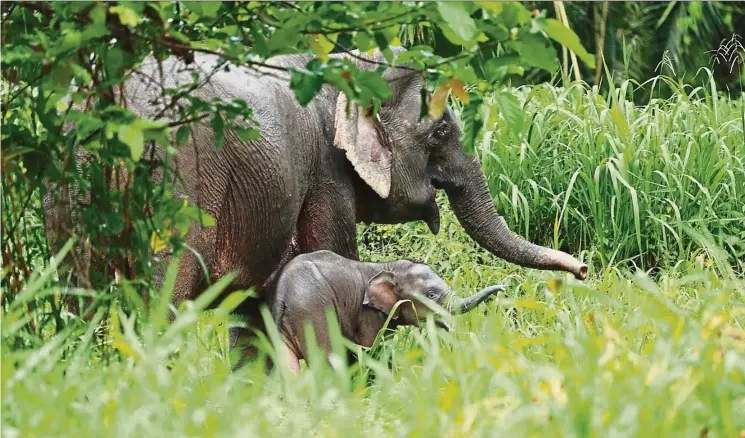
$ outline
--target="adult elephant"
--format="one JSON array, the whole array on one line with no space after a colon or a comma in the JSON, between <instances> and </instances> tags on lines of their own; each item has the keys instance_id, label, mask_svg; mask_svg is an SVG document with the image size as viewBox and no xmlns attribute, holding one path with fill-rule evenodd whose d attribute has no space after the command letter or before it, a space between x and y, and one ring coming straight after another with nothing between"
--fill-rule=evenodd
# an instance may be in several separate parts
<instances>
[{"instance_id":1,"label":"adult elephant","mask_svg":"<svg viewBox=\"0 0 745 438\"><path fill-rule=\"evenodd\" d=\"M226 132L222 150L216 150L214 132L205 124L194 127L191 143L180 148L173 165L181 177L178 193L199 205L216 219L216 227L194 226L185 240L200 253L213 279L235 271L234 290L265 285L280 266L295 254L327 249L346 257L357 259L356 222L400 223L424 219L433 233L438 233L440 219L434 189L443 189L466 232L483 247L507 261L531 268L569 271L582 280L586 274L586 266L568 254L529 243L510 231L495 209L478 159L465 154L459 142L460 127L449 107L439 120L419 120L423 76L408 69L388 69L383 75L392 89L392 97L385 101L375 119L331 86L325 85L311 103L303 108L297 103L286 73L268 68L269 75L257 75L245 69L235 68L215 72L208 83L191 94L210 101L215 97L246 100L261 130L261 139L243 142L233 132ZM154 61L147 62L127 80L123 97L130 110L142 116L152 116L162 110L149 103L162 92L152 79L161 77L161 70ZM176 302L194 298L207 285L195 255L187 251L182 258L174 298ZM164 86L174 87L194 81L180 60L172 57L163 63ZM372 70L385 60L379 52L349 57L361 69ZM268 63L283 68L305 66L310 56L279 56ZM195 62L199 68L210 72L218 58L196 53ZM256 303L249 303L243 310L244 315L256 317ZM234 344L242 334L236 331L231 338Z\"/></svg>"}]
</instances>

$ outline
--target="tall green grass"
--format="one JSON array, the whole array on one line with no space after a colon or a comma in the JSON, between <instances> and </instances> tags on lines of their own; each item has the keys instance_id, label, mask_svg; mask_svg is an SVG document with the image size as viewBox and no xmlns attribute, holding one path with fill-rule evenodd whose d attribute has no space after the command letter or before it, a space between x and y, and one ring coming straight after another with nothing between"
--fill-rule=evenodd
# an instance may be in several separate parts
<instances>
[{"instance_id":1,"label":"tall green grass","mask_svg":"<svg viewBox=\"0 0 745 438\"><path fill-rule=\"evenodd\" d=\"M214 312L201 312L207 302L219 292L219 284L198 301L184 307L173 324L165 324L164 307L157 302L141 314L138 324L114 305L111 317L112 336L102 343L95 340L94 325L72 327L34 348L12 348L23 301L45 294L44 276L54 275L50 269L29 284L2 321L2 434L8 437L59 436L314 436L331 437L368 435L412 437L445 436L691 436L730 437L745 432L745 306L745 281L720 274L732 269L713 269L710 257L702 253L660 273L655 280L642 273L635 274L612 270L586 284L568 278L564 282L531 270L517 278L504 296L456 319L453 333L436 330L431 320L422 328L402 328L351 367L336 359L331 367L316 359L296 377L281 369L267 377L257 363L231 374L225 332L227 306ZM479 253L461 252L457 260L463 267L479 266L477 275L462 268L454 280L460 291L503 279L503 267L482 264ZM408 248L387 246L387 257L397 257ZM445 214L446 229L456 226L452 214ZM102 349L111 350L109 363L102 360ZM168 299L168 285L160 295Z\"/></svg>"},{"instance_id":2,"label":"tall green grass","mask_svg":"<svg viewBox=\"0 0 745 438\"><path fill-rule=\"evenodd\" d=\"M709 232L728 253L733 264L745 259L745 105L741 96L738 100L726 98L715 89L713 79L709 88L691 88L663 76L642 85L647 89L658 87L663 81L678 92L668 99L653 99L645 106L635 106L630 99L638 85L628 82L604 96L581 82L563 89L546 85L514 89L525 114L525 122L520 130L501 119L491 126L477 147L499 210L516 230L533 241L571 251L590 250L588 256L601 266L629 264L645 269L656 268L674 263L702 245L684 231L687 226Z\"/></svg>"}]
</instances>

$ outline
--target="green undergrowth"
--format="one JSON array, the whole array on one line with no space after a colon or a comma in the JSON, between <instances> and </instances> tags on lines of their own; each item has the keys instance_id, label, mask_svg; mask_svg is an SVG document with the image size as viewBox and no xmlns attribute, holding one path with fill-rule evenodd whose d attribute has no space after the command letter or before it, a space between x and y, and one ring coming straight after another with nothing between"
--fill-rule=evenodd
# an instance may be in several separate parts
<instances>
[{"instance_id":1,"label":"green undergrowth","mask_svg":"<svg viewBox=\"0 0 745 438\"><path fill-rule=\"evenodd\" d=\"M137 321L115 308L108 318L113 334L99 341L91 325L72 325L37 348L10 348L23 312L9 311L2 320L2 434L9 437L52 436L356 436L360 433L383 436L493 436L500 433L519 436L696 436L708 430L708 436L731 437L745 430L745 383L745 282L729 267L717 265L714 255L704 251L651 277L610 268L581 283L567 275L512 268L462 244L465 236L421 238L417 226L403 226L401 244L372 243L364 256L389 260L413 253L436 260L443 251L457 254L432 264L462 293L494 283L508 284L507 293L454 320L454 332L439 331L430 320L421 328L403 328L362 356L359 364L347 367L337 354L331 367L312 359L297 377L281 369L267 376L257 362L231 374L227 351L226 316L236 297L216 311L199 312L220 289L219 284L200 300L184 307L174 323L166 324L165 309L157 300ZM21 309L23 300L45 293L43 275L17 300L13 309ZM446 234L458 225L446 209L442 228Z\"/></svg>"}]
</instances>

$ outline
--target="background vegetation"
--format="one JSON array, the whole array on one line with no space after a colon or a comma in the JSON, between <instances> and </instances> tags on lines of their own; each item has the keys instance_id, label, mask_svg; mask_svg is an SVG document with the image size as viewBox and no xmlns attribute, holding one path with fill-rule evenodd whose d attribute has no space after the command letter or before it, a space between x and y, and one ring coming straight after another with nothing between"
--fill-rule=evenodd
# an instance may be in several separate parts
<instances>
[{"instance_id":1,"label":"background vegetation","mask_svg":"<svg viewBox=\"0 0 745 438\"><path fill-rule=\"evenodd\" d=\"M554 77L546 71L532 69L510 79L515 84L532 84L565 79L580 80L607 89L610 81L619 85L627 79L641 84L652 77L662 74L673 76L687 84L704 84L708 78L697 74L702 66L710 66L714 71L714 77L719 89L737 94L743 91L743 65L733 53L742 52L745 42L741 29L745 28L745 15L742 5L736 2L683 2L677 1L663 2L613 1L553 3L533 1L522 3L525 7L562 21L575 31L583 45L599 57L599 62L593 67L577 62L560 46L563 76ZM433 43L439 53L457 53L460 47L451 43L437 30L422 26L415 30L410 28L402 37L402 41ZM638 101L645 102L653 91L651 87L638 89L635 96ZM669 95L676 90L664 87L655 91ZM612 73L612 81L604 76L606 66Z\"/></svg>"},{"instance_id":2,"label":"background vegetation","mask_svg":"<svg viewBox=\"0 0 745 438\"><path fill-rule=\"evenodd\" d=\"M581 81L558 45L555 56L529 57L546 40L540 20L557 15L552 3L523 4L496 11L489 6L443 11L437 5L371 4L152 4L176 41L168 38L146 5L109 4L101 22L86 3L10 5L3 3L2 220L2 436L352 436L362 431L383 436L491 436L502 433L519 436L740 436L745 428L745 312L745 105L741 94L742 76L729 76L698 49L717 47L744 15L737 4L608 2L601 87L593 87L598 66L579 62ZM162 291L151 290L148 264L136 265L119 285L107 274L88 285L74 285L61 260L75 250L72 241L55 251L47 249L41 208L42 175L73 186L87 180L100 189L99 203L83 208L84 226L77 228L125 268L132 255L146 253L154 242L179 249L180 236L164 234L164 222L200 220L198 211L174 202L162 188L149 187L146 177L154 164L132 154L143 141L175 134L192 119L209 114L214 127L251 113L238 102L189 102L172 122L148 125L104 98L125 70L150 51L187 56L185 47L222 51L253 63L258 44L245 48L245 35L253 42L267 37L267 57L292 47L322 55L367 43L434 44L414 54L414 61L430 66L430 87L450 92L465 129L464 144L481 158L497 207L513 228L532 241L577 253L592 264L590 281L578 282L566 275L516 268L479 249L462 230L442 197L443 225L436 237L423 224L359 225L360 256L367 260L415 258L430 264L463 294L489 284L506 284L506 294L455 321L452 334L427 326L403 329L361 356L361 364L346 366L342 348L358 348L335 339L339 359L330 367L314 359L298 377L280 371L267 377L257 365L232 373L225 334L235 300L227 299L216 311L202 311L226 283L222 281L179 310L175 323L166 322L175 266L171 267ZM101 103L85 114L90 127L66 135L61 128L75 112L60 103L66 75L94 83L77 98L97 97ZM604 3L570 3L565 10L583 45L597 53ZM299 100L313 97L307 91L341 76L347 67L314 65L294 75ZM103 190L104 175L122 161L143 176L123 191ZM89 321L67 313L62 297L93 297ZM157 203L155 219L138 216L136 203L129 206L130 216L115 215L128 192L130 201ZM104 162L84 171L69 165L72 152L82 147ZM488 25L516 24L529 47L510 42ZM363 79L349 94L374 105L380 90ZM343 26L356 29L340 33L332 45L306 31ZM458 35L470 26L467 16L489 39L474 45ZM105 50L95 47L113 32L123 32ZM122 71L95 70L120 58ZM369 23L392 17L390 30ZM78 58L78 50L93 50L98 58ZM656 69L662 59L676 71ZM182 89L163 93L166 103ZM147 303L140 298L147 290L155 298ZM263 349L272 355L270 332ZM76 21L83 11L92 21ZM77 31L81 40L67 41Z\"/></svg>"}]
</instances>

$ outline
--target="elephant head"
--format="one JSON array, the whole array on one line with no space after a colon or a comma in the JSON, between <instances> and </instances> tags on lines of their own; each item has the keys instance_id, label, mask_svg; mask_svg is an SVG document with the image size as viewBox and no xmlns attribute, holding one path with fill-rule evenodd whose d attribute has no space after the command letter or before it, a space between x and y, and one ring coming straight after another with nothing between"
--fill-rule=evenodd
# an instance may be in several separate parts
<instances>
[{"instance_id":1,"label":"elephant head","mask_svg":"<svg viewBox=\"0 0 745 438\"><path fill-rule=\"evenodd\" d=\"M377 309L389 315L393 312L392 318L397 325L416 325L423 321L432 310L423 298L430 300L456 314L468 312L489 297L505 290L503 286L492 286L463 299L455 295L445 281L426 265L403 260L391 263L388 268L379 272L369 280L363 304ZM437 319L436 324L448 330L450 329L444 321ZM395 304L402 300L407 300L412 303L403 303L396 308Z\"/></svg>"},{"instance_id":2,"label":"elephant head","mask_svg":"<svg viewBox=\"0 0 745 438\"><path fill-rule=\"evenodd\" d=\"M419 119L424 83L422 75L410 69L390 68L382 74L391 87L392 96L384 102L376 117L370 117L366 109L352 104L341 93L336 102L335 133L335 146L343 150L364 184L359 184L357 206L358 220L382 223L397 223L423 219L435 235L439 231L440 217L435 199L436 189L444 190L459 221L470 236L483 247L499 257L522 266L547 270L560 270L569 272L579 279L585 279L587 266L568 254L528 242L511 231L496 210L478 158L467 155L460 144L461 129L452 110L448 107L440 119ZM386 60L379 52L372 55L356 55L352 58L360 69L373 69ZM399 54L405 49L396 49L395 54Z\"/></svg>"}]
</instances>

